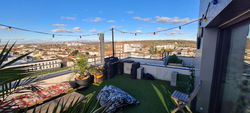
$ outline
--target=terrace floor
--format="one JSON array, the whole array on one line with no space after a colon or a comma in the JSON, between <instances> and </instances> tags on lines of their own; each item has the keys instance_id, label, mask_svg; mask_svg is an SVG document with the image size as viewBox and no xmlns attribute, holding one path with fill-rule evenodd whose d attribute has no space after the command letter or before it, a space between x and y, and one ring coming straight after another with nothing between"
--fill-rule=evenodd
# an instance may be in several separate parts
<instances>
[{"instance_id":1,"label":"terrace floor","mask_svg":"<svg viewBox=\"0 0 250 113\"><path fill-rule=\"evenodd\" d=\"M105 85L113 85L125 91L140 101L140 104L138 105L126 107L126 108L117 112L121 113L170 113L176 106L174 102L171 98L171 95L174 90L178 90L184 92L190 92L190 88L188 88L191 79L187 76L186 75L182 76L178 76L178 78L177 87L172 87L169 82L157 80L152 81L150 80L143 80L131 79L129 75L118 75L113 78L109 80L106 80L99 84L95 84L91 86L87 89L79 92L85 95L94 95L94 98ZM93 102L91 106L94 106L95 102ZM96 101L96 99L93 100Z\"/></svg>"}]
</instances>

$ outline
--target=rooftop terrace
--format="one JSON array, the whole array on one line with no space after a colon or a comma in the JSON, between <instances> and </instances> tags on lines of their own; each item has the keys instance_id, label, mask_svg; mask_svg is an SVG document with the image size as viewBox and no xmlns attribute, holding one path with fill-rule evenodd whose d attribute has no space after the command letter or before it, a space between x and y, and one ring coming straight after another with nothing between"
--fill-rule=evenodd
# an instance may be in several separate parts
<instances>
[{"instance_id":1,"label":"rooftop terrace","mask_svg":"<svg viewBox=\"0 0 250 113\"><path fill-rule=\"evenodd\" d=\"M113 85L125 91L136 98L136 99L140 101L140 104L136 106L130 106L122 110L122 112L127 113L170 113L176 106L174 102L171 98L171 95L174 90L178 90L184 92L189 93L192 91L192 87L188 87L193 85L192 84L192 79L189 78L189 76L183 75L178 75L178 80L177 85L176 87L170 86L170 82L158 80L145 80L131 79L130 75L125 74L123 75L117 75L113 78L109 80L105 80L105 81L99 84L94 84L87 89L83 91L78 91L81 93L85 95L94 94L96 96L101 89L106 85ZM90 106L94 106L95 101L94 103Z\"/></svg>"}]
</instances>

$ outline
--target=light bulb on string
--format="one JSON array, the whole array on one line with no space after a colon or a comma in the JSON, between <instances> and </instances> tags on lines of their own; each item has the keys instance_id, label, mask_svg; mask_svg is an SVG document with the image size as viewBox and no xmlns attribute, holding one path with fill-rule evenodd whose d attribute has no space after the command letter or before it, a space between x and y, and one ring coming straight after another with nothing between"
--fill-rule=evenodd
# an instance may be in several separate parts
<instances>
[{"instance_id":1,"label":"light bulb on string","mask_svg":"<svg viewBox=\"0 0 250 113\"><path fill-rule=\"evenodd\" d=\"M135 36L137 36L137 33L135 33Z\"/></svg>"},{"instance_id":2,"label":"light bulb on string","mask_svg":"<svg viewBox=\"0 0 250 113\"><path fill-rule=\"evenodd\" d=\"M11 31L11 27L8 27L8 31Z\"/></svg>"},{"instance_id":3,"label":"light bulb on string","mask_svg":"<svg viewBox=\"0 0 250 113\"><path fill-rule=\"evenodd\" d=\"M179 26L179 30L181 30L181 26Z\"/></svg>"},{"instance_id":4,"label":"light bulb on string","mask_svg":"<svg viewBox=\"0 0 250 113\"><path fill-rule=\"evenodd\" d=\"M54 36L56 35L52 34L52 38L56 37Z\"/></svg>"},{"instance_id":5,"label":"light bulb on string","mask_svg":"<svg viewBox=\"0 0 250 113\"><path fill-rule=\"evenodd\" d=\"M213 4L216 5L218 2L218 0L213 0Z\"/></svg>"},{"instance_id":6,"label":"light bulb on string","mask_svg":"<svg viewBox=\"0 0 250 113\"><path fill-rule=\"evenodd\" d=\"M207 22L207 17L205 15L204 19L204 22Z\"/></svg>"},{"instance_id":7,"label":"light bulb on string","mask_svg":"<svg viewBox=\"0 0 250 113\"><path fill-rule=\"evenodd\" d=\"M81 34L80 36L80 40L82 38Z\"/></svg>"},{"instance_id":8,"label":"light bulb on string","mask_svg":"<svg viewBox=\"0 0 250 113\"><path fill-rule=\"evenodd\" d=\"M156 35L156 32L153 32L153 35Z\"/></svg>"}]
</instances>

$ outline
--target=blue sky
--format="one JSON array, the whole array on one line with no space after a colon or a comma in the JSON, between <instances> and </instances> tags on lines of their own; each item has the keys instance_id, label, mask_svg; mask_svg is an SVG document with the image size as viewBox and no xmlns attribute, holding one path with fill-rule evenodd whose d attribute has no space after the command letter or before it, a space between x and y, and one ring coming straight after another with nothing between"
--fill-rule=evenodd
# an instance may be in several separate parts
<instances>
[{"instance_id":1,"label":"blue sky","mask_svg":"<svg viewBox=\"0 0 250 113\"><path fill-rule=\"evenodd\" d=\"M57 34L68 34L73 35L90 34L95 31L102 32L107 30L114 26L123 31L136 32L149 32L180 25L184 23L198 18L199 4L199 0L2 0L0 9L0 23L33 30L49 32ZM196 40L197 23L195 23L184 27L180 30L172 30L167 32L163 32L156 35L140 35L122 34L116 31L115 36L116 41L129 40L172 40L170 39L179 40ZM3 27L0 27L0 38L3 43L9 40L16 40L20 43L52 41L63 41L86 40L98 40L98 36L82 37L82 40L78 37L59 37L52 38L52 36L32 33L14 30L10 31ZM111 40L111 33L108 31L105 35L105 40Z\"/></svg>"}]
</instances>

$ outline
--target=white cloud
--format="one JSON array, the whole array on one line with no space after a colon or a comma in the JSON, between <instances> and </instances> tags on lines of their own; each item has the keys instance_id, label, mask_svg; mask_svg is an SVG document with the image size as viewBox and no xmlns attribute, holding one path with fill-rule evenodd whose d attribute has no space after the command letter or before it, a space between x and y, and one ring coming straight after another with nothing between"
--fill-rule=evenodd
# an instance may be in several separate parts
<instances>
[{"instance_id":1,"label":"white cloud","mask_svg":"<svg viewBox=\"0 0 250 113\"><path fill-rule=\"evenodd\" d=\"M89 32L96 33L98 31L96 29L93 29L89 30Z\"/></svg>"},{"instance_id":2,"label":"white cloud","mask_svg":"<svg viewBox=\"0 0 250 113\"><path fill-rule=\"evenodd\" d=\"M192 21L188 18L179 19L179 17L174 17L172 18L168 17L164 17L156 16L155 19L156 17L156 22L159 23L186 23Z\"/></svg>"},{"instance_id":3,"label":"white cloud","mask_svg":"<svg viewBox=\"0 0 250 113\"><path fill-rule=\"evenodd\" d=\"M157 16L154 18L156 18L156 22L159 23L165 23L170 22L171 18L167 17L163 17Z\"/></svg>"},{"instance_id":4,"label":"white cloud","mask_svg":"<svg viewBox=\"0 0 250 113\"><path fill-rule=\"evenodd\" d=\"M56 29L51 30L51 32L58 33L72 33L72 31L67 29L63 27L59 27Z\"/></svg>"},{"instance_id":5,"label":"white cloud","mask_svg":"<svg viewBox=\"0 0 250 113\"><path fill-rule=\"evenodd\" d=\"M94 22L99 22L103 20L102 18L98 17L95 18L89 21Z\"/></svg>"},{"instance_id":6,"label":"white cloud","mask_svg":"<svg viewBox=\"0 0 250 113\"><path fill-rule=\"evenodd\" d=\"M120 29L124 27L122 26L111 26L111 28L116 28Z\"/></svg>"},{"instance_id":7,"label":"white cloud","mask_svg":"<svg viewBox=\"0 0 250 113\"><path fill-rule=\"evenodd\" d=\"M169 28L164 28L159 27L156 29L160 31L163 30L167 30Z\"/></svg>"},{"instance_id":8,"label":"white cloud","mask_svg":"<svg viewBox=\"0 0 250 113\"><path fill-rule=\"evenodd\" d=\"M133 19L143 21L147 22L150 21L151 18L145 18L137 17L133 17Z\"/></svg>"},{"instance_id":9,"label":"white cloud","mask_svg":"<svg viewBox=\"0 0 250 113\"><path fill-rule=\"evenodd\" d=\"M172 30L176 31L179 31L181 29L178 28L176 28Z\"/></svg>"},{"instance_id":10,"label":"white cloud","mask_svg":"<svg viewBox=\"0 0 250 113\"><path fill-rule=\"evenodd\" d=\"M158 27L157 30L159 31L164 30L168 30L170 28L166 28ZM175 28L170 30L176 31L180 31L180 29L179 28Z\"/></svg>"},{"instance_id":11,"label":"white cloud","mask_svg":"<svg viewBox=\"0 0 250 113\"><path fill-rule=\"evenodd\" d=\"M109 20L106 22L110 23L114 23L116 21L114 20Z\"/></svg>"},{"instance_id":12,"label":"white cloud","mask_svg":"<svg viewBox=\"0 0 250 113\"><path fill-rule=\"evenodd\" d=\"M4 30L8 28L4 26L0 26L0 30Z\"/></svg>"},{"instance_id":13,"label":"white cloud","mask_svg":"<svg viewBox=\"0 0 250 113\"><path fill-rule=\"evenodd\" d=\"M85 32L79 27L74 27L72 30L72 31L77 32Z\"/></svg>"},{"instance_id":14,"label":"white cloud","mask_svg":"<svg viewBox=\"0 0 250 113\"><path fill-rule=\"evenodd\" d=\"M65 24L51 24L54 26L60 27L67 26Z\"/></svg>"},{"instance_id":15,"label":"white cloud","mask_svg":"<svg viewBox=\"0 0 250 113\"><path fill-rule=\"evenodd\" d=\"M178 17L174 17L173 19L172 17L172 22L175 23L186 23L192 21L188 18L179 19Z\"/></svg>"},{"instance_id":16,"label":"white cloud","mask_svg":"<svg viewBox=\"0 0 250 113\"><path fill-rule=\"evenodd\" d=\"M136 33L141 33L143 31L139 30L136 30Z\"/></svg>"},{"instance_id":17,"label":"white cloud","mask_svg":"<svg viewBox=\"0 0 250 113\"><path fill-rule=\"evenodd\" d=\"M124 31L119 31L122 33L129 33L127 31L123 30Z\"/></svg>"},{"instance_id":18,"label":"white cloud","mask_svg":"<svg viewBox=\"0 0 250 113\"><path fill-rule=\"evenodd\" d=\"M130 14L134 14L136 12L132 11L128 11L125 13Z\"/></svg>"},{"instance_id":19,"label":"white cloud","mask_svg":"<svg viewBox=\"0 0 250 113\"><path fill-rule=\"evenodd\" d=\"M66 17L62 16L61 19L64 20L76 20L76 18L74 17Z\"/></svg>"},{"instance_id":20,"label":"white cloud","mask_svg":"<svg viewBox=\"0 0 250 113\"><path fill-rule=\"evenodd\" d=\"M181 34L186 34L183 32L179 32L173 31L175 32L166 33L166 36L171 36Z\"/></svg>"}]
</instances>

